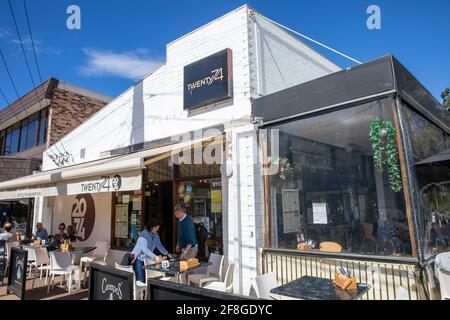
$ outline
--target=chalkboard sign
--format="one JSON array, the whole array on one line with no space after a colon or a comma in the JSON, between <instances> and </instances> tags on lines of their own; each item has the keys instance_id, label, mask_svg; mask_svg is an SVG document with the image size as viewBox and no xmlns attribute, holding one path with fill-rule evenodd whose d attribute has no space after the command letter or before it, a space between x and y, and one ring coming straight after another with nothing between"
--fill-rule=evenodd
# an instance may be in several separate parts
<instances>
[{"instance_id":1,"label":"chalkboard sign","mask_svg":"<svg viewBox=\"0 0 450 320\"><path fill-rule=\"evenodd\" d=\"M6 250L5 245L6 242L4 240L0 240L0 285L3 285L4 274L5 270L5 254Z\"/></svg>"},{"instance_id":2,"label":"chalkboard sign","mask_svg":"<svg viewBox=\"0 0 450 320\"><path fill-rule=\"evenodd\" d=\"M133 273L119 270L111 266L101 265L94 263L90 263L90 273L89 300L133 300Z\"/></svg>"},{"instance_id":3,"label":"chalkboard sign","mask_svg":"<svg viewBox=\"0 0 450 320\"><path fill-rule=\"evenodd\" d=\"M25 250L23 250L13 247L9 258L9 264L8 287L8 291L16 295L24 301L25 297L26 281L28 252Z\"/></svg>"}]
</instances>

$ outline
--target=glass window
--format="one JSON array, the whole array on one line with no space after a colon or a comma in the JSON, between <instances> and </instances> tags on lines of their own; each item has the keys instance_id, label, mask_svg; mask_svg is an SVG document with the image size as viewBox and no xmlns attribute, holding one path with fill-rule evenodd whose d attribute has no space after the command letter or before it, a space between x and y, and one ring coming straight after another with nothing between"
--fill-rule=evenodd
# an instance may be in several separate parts
<instances>
[{"instance_id":1,"label":"glass window","mask_svg":"<svg viewBox=\"0 0 450 320\"><path fill-rule=\"evenodd\" d=\"M376 102L298 120L272 127L270 133L270 161L277 172L270 176L272 243L274 247L296 249L300 243L309 245L317 250L322 242L333 242L339 244L344 252L385 255L411 255L412 251L404 201L393 119L392 108L394 101L390 99L385 99ZM388 155L384 151L387 145L391 147L391 162L386 161ZM380 160L380 165L375 168L375 160ZM279 144L279 153L276 152L275 144ZM278 129L278 136L273 129Z\"/></svg>"},{"instance_id":2,"label":"glass window","mask_svg":"<svg viewBox=\"0 0 450 320\"><path fill-rule=\"evenodd\" d=\"M20 129L20 124L15 124L12 129L11 140L11 150L10 154L12 155L18 152L19 147Z\"/></svg>"},{"instance_id":3,"label":"glass window","mask_svg":"<svg viewBox=\"0 0 450 320\"><path fill-rule=\"evenodd\" d=\"M43 109L45 110L41 110L41 114L39 124L39 134L38 145L40 145L46 142L47 138L47 134L48 118L48 109Z\"/></svg>"},{"instance_id":4,"label":"glass window","mask_svg":"<svg viewBox=\"0 0 450 320\"><path fill-rule=\"evenodd\" d=\"M118 192L113 194L113 199L115 203L113 222L114 226L114 232L112 235L112 245L119 248L130 249L133 247L137 240L142 229L141 221L142 223L142 197L140 191L129 191L127 192Z\"/></svg>"},{"instance_id":5,"label":"glass window","mask_svg":"<svg viewBox=\"0 0 450 320\"><path fill-rule=\"evenodd\" d=\"M33 148L36 144L37 138L37 124L38 120L39 112L34 114L30 117L28 125L27 138L27 149Z\"/></svg>"},{"instance_id":6,"label":"glass window","mask_svg":"<svg viewBox=\"0 0 450 320\"><path fill-rule=\"evenodd\" d=\"M4 154L5 138L5 130L4 130L0 132L0 156L3 156Z\"/></svg>"},{"instance_id":7,"label":"glass window","mask_svg":"<svg viewBox=\"0 0 450 320\"><path fill-rule=\"evenodd\" d=\"M10 155L11 153L11 143L12 133L12 129L11 127L6 130L5 146L4 149L4 155Z\"/></svg>"},{"instance_id":8,"label":"glass window","mask_svg":"<svg viewBox=\"0 0 450 320\"><path fill-rule=\"evenodd\" d=\"M422 199L423 215L419 222L421 245L424 250L425 256L428 257L450 249L450 159L437 162L429 162L430 158L448 149L449 136L444 131L422 116L406 107L403 110L407 124L408 133L411 138L415 164L415 169L419 191Z\"/></svg>"},{"instance_id":9,"label":"glass window","mask_svg":"<svg viewBox=\"0 0 450 320\"><path fill-rule=\"evenodd\" d=\"M26 119L21 122L20 140L20 144L19 151L23 151L27 149L27 133L28 123L28 119Z\"/></svg>"}]
</instances>

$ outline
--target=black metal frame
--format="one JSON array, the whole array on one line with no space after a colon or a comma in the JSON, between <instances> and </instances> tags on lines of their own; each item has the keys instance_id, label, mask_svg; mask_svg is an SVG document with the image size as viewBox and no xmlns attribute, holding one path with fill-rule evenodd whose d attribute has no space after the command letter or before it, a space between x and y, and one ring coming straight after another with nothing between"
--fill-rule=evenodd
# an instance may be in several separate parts
<instances>
[{"instance_id":1,"label":"black metal frame","mask_svg":"<svg viewBox=\"0 0 450 320\"><path fill-rule=\"evenodd\" d=\"M28 256L28 251L13 247L12 246L10 255L8 258L9 267L8 270L8 283L7 292L10 293L10 292L18 296L21 300L25 300L26 282L27 278ZM21 286L22 287L18 288L12 283L12 276L14 272L15 268L13 267L14 257L16 255L23 255L24 257L23 274Z\"/></svg>"}]
</instances>

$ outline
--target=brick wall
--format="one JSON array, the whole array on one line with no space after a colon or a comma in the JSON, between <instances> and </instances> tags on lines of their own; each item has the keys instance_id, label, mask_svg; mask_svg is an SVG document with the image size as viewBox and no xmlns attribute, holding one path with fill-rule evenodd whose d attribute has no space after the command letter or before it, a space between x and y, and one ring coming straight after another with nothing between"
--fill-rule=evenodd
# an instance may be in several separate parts
<instances>
[{"instance_id":1,"label":"brick wall","mask_svg":"<svg viewBox=\"0 0 450 320\"><path fill-rule=\"evenodd\" d=\"M50 118L48 136L49 145L52 145L77 127L88 118L104 106L107 103L96 99L84 96L71 92L59 89L56 88L50 108Z\"/></svg>"},{"instance_id":2,"label":"brick wall","mask_svg":"<svg viewBox=\"0 0 450 320\"><path fill-rule=\"evenodd\" d=\"M39 165L41 164L41 160L37 158L32 158L26 159L16 158L0 157L0 182L9 180L32 174L33 171L38 170Z\"/></svg>"}]
</instances>

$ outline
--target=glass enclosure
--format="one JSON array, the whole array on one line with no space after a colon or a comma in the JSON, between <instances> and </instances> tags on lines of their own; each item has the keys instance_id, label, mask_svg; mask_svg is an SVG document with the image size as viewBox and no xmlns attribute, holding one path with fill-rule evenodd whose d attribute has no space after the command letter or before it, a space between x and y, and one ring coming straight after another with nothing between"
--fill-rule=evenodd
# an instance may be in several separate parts
<instances>
[{"instance_id":1,"label":"glass enclosure","mask_svg":"<svg viewBox=\"0 0 450 320\"><path fill-rule=\"evenodd\" d=\"M397 255L410 256L412 251L401 179L393 115L394 100L390 98L382 100L301 119L270 127L270 140L269 160L279 168L278 173L270 175L271 237L273 247L295 249L301 243L306 243L310 249L319 249L320 243L331 242L339 244L342 252L364 254ZM275 153L274 143L279 143L279 155ZM280 130L276 136L274 129Z\"/></svg>"},{"instance_id":2,"label":"glass enclosure","mask_svg":"<svg viewBox=\"0 0 450 320\"><path fill-rule=\"evenodd\" d=\"M420 194L421 215L419 219L419 238L421 246L424 250L425 258L443 251L450 249L450 160L446 160L437 162L431 162L433 156L445 151L450 147L448 134L421 115L405 106L403 109L403 113L406 124L406 128L412 145L412 151L414 160L417 186Z\"/></svg>"}]
</instances>

